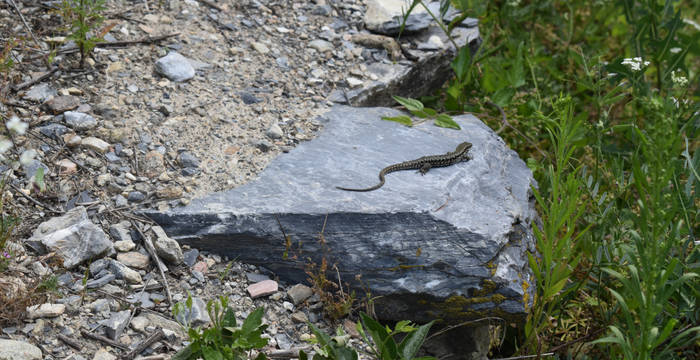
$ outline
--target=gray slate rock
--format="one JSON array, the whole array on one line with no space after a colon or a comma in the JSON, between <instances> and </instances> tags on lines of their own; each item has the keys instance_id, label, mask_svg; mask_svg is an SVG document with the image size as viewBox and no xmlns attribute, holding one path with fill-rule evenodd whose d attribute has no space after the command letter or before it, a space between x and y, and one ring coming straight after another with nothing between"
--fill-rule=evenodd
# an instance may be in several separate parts
<instances>
[{"instance_id":1,"label":"gray slate rock","mask_svg":"<svg viewBox=\"0 0 700 360\"><path fill-rule=\"evenodd\" d=\"M323 116L324 129L318 138L302 144L272 161L256 180L232 190L213 194L167 213L147 213L174 238L193 247L266 267L288 282L302 282L306 279L301 262L281 259L286 247L281 240L280 226L303 246L303 254L319 264L324 255L327 261L338 265L341 275L351 286L360 287L354 278L358 273L373 295L382 297L377 302L377 313L382 319L424 322L437 317L456 322L486 316L510 317L522 321L531 305L534 279L527 260L527 251L534 251L531 223L536 216L531 188L535 183L527 166L495 133L474 116L464 115L455 118L463 130L455 131L424 123L412 128L379 118L402 114L395 110L383 108L354 108L337 106ZM471 160L448 167L434 169L424 176L414 171L404 171L390 174L384 187L372 192L359 193L337 190L335 186L364 187L376 184L378 171L390 164L451 151L464 140L472 143ZM318 234L324 228L325 245L319 245Z\"/></svg>"},{"instance_id":2,"label":"gray slate rock","mask_svg":"<svg viewBox=\"0 0 700 360\"><path fill-rule=\"evenodd\" d=\"M0 359L5 360L38 360L42 359L42 353L39 348L26 342L21 341L0 339Z\"/></svg>"},{"instance_id":3,"label":"gray slate rock","mask_svg":"<svg viewBox=\"0 0 700 360\"><path fill-rule=\"evenodd\" d=\"M71 131L69 128L61 124L51 123L37 128L41 134L47 137L57 140L63 135Z\"/></svg>"},{"instance_id":4,"label":"gray slate rock","mask_svg":"<svg viewBox=\"0 0 700 360\"><path fill-rule=\"evenodd\" d=\"M189 59L176 52L172 51L167 55L157 60L155 66L157 72L165 76L172 81L179 82L185 81L193 78L195 74L195 70Z\"/></svg>"},{"instance_id":5,"label":"gray slate rock","mask_svg":"<svg viewBox=\"0 0 700 360\"><path fill-rule=\"evenodd\" d=\"M181 249L177 241L174 240L167 236L167 235L161 227L155 225L152 229L156 237L154 245L157 255L161 257L166 261L172 264L177 265L184 261L184 257Z\"/></svg>"},{"instance_id":6,"label":"gray slate rock","mask_svg":"<svg viewBox=\"0 0 700 360\"><path fill-rule=\"evenodd\" d=\"M399 34L403 19L402 12L407 10L407 2L400 0L367 0L367 8L364 18L365 26L368 30L382 34L393 36ZM416 6L407 19L404 30L407 33L416 32L427 29L433 20L431 16L425 10L422 6Z\"/></svg>"},{"instance_id":7,"label":"gray slate rock","mask_svg":"<svg viewBox=\"0 0 700 360\"><path fill-rule=\"evenodd\" d=\"M97 120L93 117L87 114L81 112L69 111L64 112L64 118L67 124L72 128L77 131L83 131L91 129L97 127Z\"/></svg>"},{"instance_id":8,"label":"gray slate rock","mask_svg":"<svg viewBox=\"0 0 700 360\"><path fill-rule=\"evenodd\" d=\"M57 92L56 90L50 87L48 83L42 83L33 86L27 91L23 97L25 99L31 101L42 103L44 102L52 96L56 96Z\"/></svg>"},{"instance_id":9,"label":"gray slate rock","mask_svg":"<svg viewBox=\"0 0 700 360\"><path fill-rule=\"evenodd\" d=\"M43 253L54 250L62 260L65 267L71 269L84 262L114 251L112 243L102 229L91 222L84 207L80 206L67 211L63 216L53 218L40 224L26 243L36 251Z\"/></svg>"},{"instance_id":10,"label":"gray slate rock","mask_svg":"<svg viewBox=\"0 0 700 360\"><path fill-rule=\"evenodd\" d=\"M197 259L199 255L199 251L196 249L191 249L189 250L184 252L183 255L183 260L185 264L189 267L191 267L195 264Z\"/></svg>"},{"instance_id":11,"label":"gray slate rock","mask_svg":"<svg viewBox=\"0 0 700 360\"><path fill-rule=\"evenodd\" d=\"M116 340L121 334L125 328L130 317L130 310L125 310L119 312L113 313L109 319L103 322L103 324L105 327L105 332L107 336L113 340Z\"/></svg>"}]
</instances>

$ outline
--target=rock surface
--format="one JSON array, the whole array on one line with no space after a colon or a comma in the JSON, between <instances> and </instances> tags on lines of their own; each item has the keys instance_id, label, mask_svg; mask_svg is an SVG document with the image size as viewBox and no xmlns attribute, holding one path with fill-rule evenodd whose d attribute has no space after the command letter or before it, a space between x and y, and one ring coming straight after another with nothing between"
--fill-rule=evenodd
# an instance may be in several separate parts
<instances>
[{"instance_id":1,"label":"rock surface","mask_svg":"<svg viewBox=\"0 0 700 360\"><path fill-rule=\"evenodd\" d=\"M42 353L40 349L32 344L20 341L0 339L0 360L37 360L42 359Z\"/></svg>"},{"instance_id":2,"label":"rock surface","mask_svg":"<svg viewBox=\"0 0 700 360\"><path fill-rule=\"evenodd\" d=\"M27 242L31 246L42 253L49 251L55 251L61 257L66 268L70 269L88 260L113 251L112 243L102 229L91 222L84 207L80 206L70 210L63 216L53 218L39 225Z\"/></svg>"},{"instance_id":3,"label":"rock surface","mask_svg":"<svg viewBox=\"0 0 700 360\"><path fill-rule=\"evenodd\" d=\"M387 319L425 321L435 316L456 321L495 314L522 319L532 300L532 274L527 265L526 251L535 249L529 226L535 214L530 188L534 183L529 169L490 129L473 116L465 115L454 119L463 127L461 131L440 128L427 123L411 128L381 120L381 116L399 115L397 111L389 109L360 109L338 106L324 116L325 128L320 136L275 159L257 180L233 190L194 200L190 206L166 213L149 212L149 216L161 224L169 235L184 244L226 255L236 254L241 260L266 266L287 280L300 281L306 277L298 260L281 261L284 250L297 251L319 264L323 256L331 263L337 264L345 281L359 287L354 275L360 275L372 294L384 296L377 302L377 314ZM473 143L470 161L430 171L425 177L410 170L389 175L385 186L373 192L359 193L340 191L335 186L361 187L375 185L379 169L393 163L451 151L464 140ZM281 228L291 236L292 249L285 249ZM318 233L323 230L324 244L319 243ZM298 243L304 246L294 250Z\"/></svg>"}]
</instances>

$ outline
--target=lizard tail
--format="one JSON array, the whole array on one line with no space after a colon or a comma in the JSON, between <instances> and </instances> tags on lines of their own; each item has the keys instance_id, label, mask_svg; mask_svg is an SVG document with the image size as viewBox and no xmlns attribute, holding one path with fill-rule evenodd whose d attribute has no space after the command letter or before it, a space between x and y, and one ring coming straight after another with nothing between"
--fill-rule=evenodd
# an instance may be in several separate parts
<instances>
[{"instance_id":1,"label":"lizard tail","mask_svg":"<svg viewBox=\"0 0 700 360\"><path fill-rule=\"evenodd\" d=\"M368 188L358 189L340 187L336 186L336 188L342 190L347 191L362 192L366 192L375 190L381 187L385 184L385 179L382 173L379 177L380 178L380 182L376 185Z\"/></svg>"}]
</instances>

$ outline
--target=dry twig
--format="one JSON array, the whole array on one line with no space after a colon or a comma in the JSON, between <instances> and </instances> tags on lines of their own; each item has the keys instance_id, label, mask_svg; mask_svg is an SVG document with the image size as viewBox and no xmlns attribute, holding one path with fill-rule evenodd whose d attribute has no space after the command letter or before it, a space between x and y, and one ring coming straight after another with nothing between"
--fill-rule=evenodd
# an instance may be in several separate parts
<instances>
[{"instance_id":1,"label":"dry twig","mask_svg":"<svg viewBox=\"0 0 700 360\"><path fill-rule=\"evenodd\" d=\"M164 270L167 270L167 268L162 262L158 256L152 242L150 238L146 236L135 221L131 221L132 226L135 228L142 238L145 246L147 250L156 263L159 271L165 288L169 303L171 306L173 303L172 296L170 290Z\"/></svg>"}]
</instances>

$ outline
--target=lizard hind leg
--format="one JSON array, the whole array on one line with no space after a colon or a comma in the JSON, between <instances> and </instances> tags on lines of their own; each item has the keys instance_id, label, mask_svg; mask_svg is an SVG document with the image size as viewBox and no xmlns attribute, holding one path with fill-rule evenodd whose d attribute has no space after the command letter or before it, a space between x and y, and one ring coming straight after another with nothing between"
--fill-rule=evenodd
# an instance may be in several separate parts
<instances>
[{"instance_id":1,"label":"lizard hind leg","mask_svg":"<svg viewBox=\"0 0 700 360\"><path fill-rule=\"evenodd\" d=\"M421 167L418 171L422 174L420 175L424 175L431 169L432 165L428 162L424 162Z\"/></svg>"}]
</instances>

